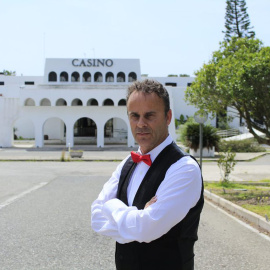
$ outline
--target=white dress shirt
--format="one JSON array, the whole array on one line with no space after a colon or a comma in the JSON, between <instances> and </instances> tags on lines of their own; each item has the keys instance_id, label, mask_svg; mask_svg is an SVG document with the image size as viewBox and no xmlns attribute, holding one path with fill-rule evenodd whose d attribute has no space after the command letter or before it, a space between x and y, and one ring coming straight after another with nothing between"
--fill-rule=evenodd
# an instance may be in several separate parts
<instances>
[{"instance_id":1,"label":"white dress shirt","mask_svg":"<svg viewBox=\"0 0 270 270\"><path fill-rule=\"evenodd\" d=\"M200 169L198 165L191 157L187 156L182 158L170 166L156 193L157 201L146 209L138 210L132 203L138 189L145 175L150 167L143 162L138 163L134 171L129 184L127 192L128 198L128 206L116 198L118 184L122 168L129 156L118 165L118 166L107 183L104 186L97 199L92 203L92 226L93 230L103 235L111 237L120 243L128 243L133 241L144 242L150 242L162 236L183 219L191 208L195 206L200 197L202 184ZM172 143L172 139L170 135L161 144L149 152L152 162L165 147Z\"/></svg>"}]
</instances>

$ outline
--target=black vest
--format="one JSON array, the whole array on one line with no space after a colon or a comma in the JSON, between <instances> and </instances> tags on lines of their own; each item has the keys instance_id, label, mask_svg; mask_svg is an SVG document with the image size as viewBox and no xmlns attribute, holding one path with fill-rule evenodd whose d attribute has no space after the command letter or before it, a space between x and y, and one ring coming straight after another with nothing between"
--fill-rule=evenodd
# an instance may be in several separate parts
<instances>
[{"instance_id":1,"label":"black vest","mask_svg":"<svg viewBox=\"0 0 270 270\"><path fill-rule=\"evenodd\" d=\"M195 206L188 213L184 219L172 228L169 232L157 239L149 243L140 243L136 241L125 244L116 243L116 249L115 258L117 270L190 270L194 269L194 258L193 247L195 242L198 238L197 233L201 211L204 203L203 194L203 182L200 199ZM155 195L158 188L164 178L166 173L170 166L180 159L185 155L174 142L165 148L157 157L146 174L134 198L133 205L140 209L144 209L145 204ZM136 166L130 157L126 162L122 169L118 187L117 196L123 202L128 205L127 198L127 189L130 178Z\"/></svg>"}]
</instances>

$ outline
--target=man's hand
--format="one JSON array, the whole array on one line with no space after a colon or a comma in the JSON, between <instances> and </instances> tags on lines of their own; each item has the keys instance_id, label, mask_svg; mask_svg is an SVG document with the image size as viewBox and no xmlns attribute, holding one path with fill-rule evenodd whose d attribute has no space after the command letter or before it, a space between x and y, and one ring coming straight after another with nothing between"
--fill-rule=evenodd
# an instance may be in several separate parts
<instances>
[{"instance_id":1,"label":"man's hand","mask_svg":"<svg viewBox=\"0 0 270 270\"><path fill-rule=\"evenodd\" d=\"M153 196L155 197L152 197L150 201L146 203L145 207L143 208L145 209L157 201L157 196Z\"/></svg>"}]
</instances>

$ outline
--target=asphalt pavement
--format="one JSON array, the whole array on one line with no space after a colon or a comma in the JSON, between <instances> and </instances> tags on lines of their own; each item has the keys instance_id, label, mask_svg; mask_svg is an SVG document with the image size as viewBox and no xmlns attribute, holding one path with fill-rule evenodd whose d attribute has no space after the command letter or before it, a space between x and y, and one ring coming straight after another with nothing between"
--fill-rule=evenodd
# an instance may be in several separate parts
<instances>
[{"instance_id":1,"label":"asphalt pavement","mask_svg":"<svg viewBox=\"0 0 270 270\"><path fill-rule=\"evenodd\" d=\"M82 158L70 158L69 152L67 148L63 146L49 146L42 148L27 148L23 147L17 148L0 148L0 161L60 161L63 157L68 161L115 161L115 162L123 160L132 150L136 150L138 148L130 148L123 146L106 146L102 148L81 146L80 149L84 149ZM265 179L270 179L270 152L263 152L261 153L236 153L235 159L237 163L234 170L231 174L230 179L234 181L259 181ZM204 181L219 181L221 178L221 172L217 164L218 157L217 156L213 158L203 158L202 167Z\"/></svg>"},{"instance_id":2,"label":"asphalt pavement","mask_svg":"<svg viewBox=\"0 0 270 270\"><path fill-rule=\"evenodd\" d=\"M37 161L33 162L17 161L2 161L0 167L0 270L20 270L24 269L31 270L47 269L64 270L86 269L93 270L114 270L114 253L115 243L112 239L98 235L91 230L90 213L90 207L92 202L97 196L119 162L73 162ZM270 238L266 238L248 228L210 204L206 203L202 213L199 229L199 240L195 246L195 270L203 270L239 270L243 269L248 270L258 269L263 270L268 270L270 263Z\"/></svg>"}]
</instances>

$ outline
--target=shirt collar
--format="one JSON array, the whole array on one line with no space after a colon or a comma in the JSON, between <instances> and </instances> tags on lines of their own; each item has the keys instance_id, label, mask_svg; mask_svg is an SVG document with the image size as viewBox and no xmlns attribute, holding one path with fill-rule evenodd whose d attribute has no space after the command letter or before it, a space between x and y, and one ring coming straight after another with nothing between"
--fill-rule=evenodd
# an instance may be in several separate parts
<instances>
[{"instance_id":1,"label":"shirt collar","mask_svg":"<svg viewBox=\"0 0 270 270\"><path fill-rule=\"evenodd\" d=\"M151 160L153 163L154 161L161 151L167 146L173 142L173 140L171 136L169 134L166 139L160 144L149 152L145 154L150 154ZM139 147L138 151L141 155L142 154L140 149Z\"/></svg>"}]
</instances>

